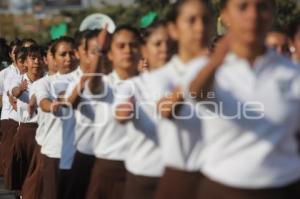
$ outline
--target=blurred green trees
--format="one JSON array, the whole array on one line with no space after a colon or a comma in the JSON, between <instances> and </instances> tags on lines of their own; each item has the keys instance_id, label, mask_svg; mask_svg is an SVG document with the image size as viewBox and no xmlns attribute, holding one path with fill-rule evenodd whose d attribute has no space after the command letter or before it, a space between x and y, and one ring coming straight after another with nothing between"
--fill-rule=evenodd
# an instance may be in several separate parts
<instances>
[{"instance_id":1,"label":"blurred green trees","mask_svg":"<svg viewBox=\"0 0 300 199\"><path fill-rule=\"evenodd\" d=\"M41 42L46 42L50 37L49 30L51 26L64 21L68 24L69 31L68 35L73 35L78 28L82 20L88 15L93 13L100 12L108 15L118 24L129 24L137 26L141 17L151 11L157 11L160 17L164 18L170 6L169 0L135 0L135 3L127 7L120 5L110 5L106 4L101 8L71 9L60 10L59 14L41 19L36 18L34 15L30 14L15 16L7 14L5 15L0 15L0 37L4 37L8 39L12 39L17 36L22 38L27 37L32 37ZM276 0L277 8L275 16L275 21L285 27L295 16L299 15L299 3L295 0ZM219 0L211 0L214 10L215 17L219 15ZM100 3L103 0L99 0Z\"/></svg>"}]
</instances>

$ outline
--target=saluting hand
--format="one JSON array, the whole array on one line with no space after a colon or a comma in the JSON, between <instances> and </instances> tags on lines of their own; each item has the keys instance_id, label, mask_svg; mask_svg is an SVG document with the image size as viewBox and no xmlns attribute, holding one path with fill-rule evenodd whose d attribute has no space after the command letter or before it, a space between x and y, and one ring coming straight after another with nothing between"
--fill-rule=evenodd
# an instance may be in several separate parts
<instances>
[{"instance_id":1,"label":"saluting hand","mask_svg":"<svg viewBox=\"0 0 300 199\"><path fill-rule=\"evenodd\" d=\"M22 80L19 86L21 91L23 92L24 91L28 89L28 84L27 80Z\"/></svg>"}]
</instances>

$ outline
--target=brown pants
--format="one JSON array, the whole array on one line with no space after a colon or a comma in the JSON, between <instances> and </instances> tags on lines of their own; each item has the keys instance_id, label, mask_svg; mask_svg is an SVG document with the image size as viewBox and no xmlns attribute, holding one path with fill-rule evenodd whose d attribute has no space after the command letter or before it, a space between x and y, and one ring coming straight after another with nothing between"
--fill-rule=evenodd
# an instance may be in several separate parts
<instances>
[{"instance_id":1,"label":"brown pants","mask_svg":"<svg viewBox=\"0 0 300 199\"><path fill-rule=\"evenodd\" d=\"M11 174L13 181L13 189L20 190L21 190L22 187L25 179L27 175L28 170L34 155L34 151L36 146L35 137L36 130L39 124L35 123L21 123L14 138L13 149L12 156L13 154L12 163L12 167Z\"/></svg>"},{"instance_id":2,"label":"brown pants","mask_svg":"<svg viewBox=\"0 0 300 199\"><path fill-rule=\"evenodd\" d=\"M86 199L122 199L123 197L126 178L126 170L123 161L119 161L100 159L97 158L93 170L91 179L87 193Z\"/></svg>"},{"instance_id":3,"label":"brown pants","mask_svg":"<svg viewBox=\"0 0 300 199\"><path fill-rule=\"evenodd\" d=\"M160 178L153 177L139 176L132 174L129 172L127 172L127 176L125 190L125 195L124 199L153 199L159 182Z\"/></svg>"},{"instance_id":4,"label":"brown pants","mask_svg":"<svg viewBox=\"0 0 300 199\"><path fill-rule=\"evenodd\" d=\"M23 199L40 199L42 198L41 194L42 194L43 181L42 174L44 165L43 164L43 157L40 152L41 147L38 145L36 145L33 157L25 180L22 189L22 194L21 194Z\"/></svg>"},{"instance_id":5,"label":"brown pants","mask_svg":"<svg viewBox=\"0 0 300 199\"><path fill-rule=\"evenodd\" d=\"M284 187L280 188L258 189L240 189L226 186L217 182L211 180L207 177L203 176L200 181L198 191L198 198L201 199L257 199L300 199L300 181Z\"/></svg>"},{"instance_id":6,"label":"brown pants","mask_svg":"<svg viewBox=\"0 0 300 199\"><path fill-rule=\"evenodd\" d=\"M51 158L46 156L43 156L43 161L44 165L43 172L43 182L42 195L41 199L57 199L58 194L59 174L59 159L55 158Z\"/></svg>"},{"instance_id":7,"label":"brown pants","mask_svg":"<svg viewBox=\"0 0 300 199\"><path fill-rule=\"evenodd\" d=\"M3 120L1 126L3 134L1 142L2 144L2 158L3 158L1 163L3 168L4 174L4 182L5 188L11 190L15 188L13 185L13 176L11 175L12 169L12 162L13 141L17 131L19 124L15 121L10 119L8 120Z\"/></svg>"},{"instance_id":8,"label":"brown pants","mask_svg":"<svg viewBox=\"0 0 300 199\"><path fill-rule=\"evenodd\" d=\"M171 168L166 168L163 177L161 178L159 186L155 199L166 199L164 198L173 199L195 199L197 195L197 191L199 180L200 173L198 172L189 172L175 169Z\"/></svg>"},{"instance_id":9,"label":"brown pants","mask_svg":"<svg viewBox=\"0 0 300 199\"><path fill-rule=\"evenodd\" d=\"M75 155L71 171L71 175L69 183L67 187L66 186L65 195L62 197L65 199L71 199L69 198L76 199L84 199L86 195L91 176L91 174L95 161L95 157L92 155L88 155L81 153L77 151Z\"/></svg>"},{"instance_id":10,"label":"brown pants","mask_svg":"<svg viewBox=\"0 0 300 199\"><path fill-rule=\"evenodd\" d=\"M2 128L3 122L5 127L5 120L0 120L0 176L3 176L4 172L3 164L2 162L3 158L2 153L3 149L2 148L2 134L3 136L2 130L3 130Z\"/></svg>"}]
</instances>

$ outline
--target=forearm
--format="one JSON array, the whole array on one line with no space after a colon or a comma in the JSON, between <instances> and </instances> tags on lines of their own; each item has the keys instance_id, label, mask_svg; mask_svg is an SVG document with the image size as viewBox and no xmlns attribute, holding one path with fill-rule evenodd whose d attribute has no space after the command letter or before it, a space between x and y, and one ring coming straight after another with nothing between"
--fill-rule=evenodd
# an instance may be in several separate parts
<instances>
[{"instance_id":1,"label":"forearm","mask_svg":"<svg viewBox=\"0 0 300 199\"><path fill-rule=\"evenodd\" d=\"M12 95L17 98L19 98L21 95L23 91L20 87L16 87L12 89Z\"/></svg>"},{"instance_id":2,"label":"forearm","mask_svg":"<svg viewBox=\"0 0 300 199\"><path fill-rule=\"evenodd\" d=\"M49 99L43 99L40 103L39 105L42 110L42 111L50 113L51 112L53 112L53 102Z\"/></svg>"},{"instance_id":3,"label":"forearm","mask_svg":"<svg viewBox=\"0 0 300 199\"><path fill-rule=\"evenodd\" d=\"M179 88L177 88L173 90L173 91L170 95L165 97L160 100L159 100L157 109L159 114L162 116L162 117L171 119L173 115L173 113L178 109L181 107L176 106L179 102L183 101L184 98L183 97L182 90Z\"/></svg>"},{"instance_id":4,"label":"forearm","mask_svg":"<svg viewBox=\"0 0 300 199\"><path fill-rule=\"evenodd\" d=\"M206 100L208 95L212 90L216 72L219 64L211 62L210 62L199 72L197 76L191 83L189 87L189 92L191 93L195 93L196 95L196 100L201 101Z\"/></svg>"},{"instance_id":5,"label":"forearm","mask_svg":"<svg viewBox=\"0 0 300 199\"><path fill-rule=\"evenodd\" d=\"M65 99L68 104L72 105L73 108L76 108L77 107L79 103L81 98L80 95L82 93L83 89L80 85L77 85L73 90L70 96Z\"/></svg>"}]
</instances>

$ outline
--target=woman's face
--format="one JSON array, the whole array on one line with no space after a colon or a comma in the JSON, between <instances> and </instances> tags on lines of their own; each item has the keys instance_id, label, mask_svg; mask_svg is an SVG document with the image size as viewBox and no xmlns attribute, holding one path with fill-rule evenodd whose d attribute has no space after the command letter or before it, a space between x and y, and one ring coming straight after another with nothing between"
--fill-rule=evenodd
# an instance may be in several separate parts
<instances>
[{"instance_id":1,"label":"woman's face","mask_svg":"<svg viewBox=\"0 0 300 199\"><path fill-rule=\"evenodd\" d=\"M41 68L42 70L41 66L42 60L41 56L37 55L33 55L35 56L28 56L25 61L28 69L28 73L35 75L37 75L41 74Z\"/></svg>"},{"instance_id":2,"label":"woman's face","mask_svg":"<svg viewBox=\"0 0 300 199\"><path fill-rule=\"evenodd\" d=\"M87 43L87 50L85 52L85 58L87 62L85 65L83 70L86 70L83 72L89 71L89 67L93 67L97 66L100 54L99 53L98 48L97 37L94 38L90 39L89 39Z\"/></svg>"},{"instance_id":3,"label":"woman's face","mask_svg":"<svg viewBox=\"0 0 300 199\"><path fill-rule=\"evenodd\" d=\"M235 41L240 42L247 45L258 44L263 44L267 33L272 23L273 17L273 6L270 0L229 0L222 14L222 19L225 24L229 30L232 34Z\"/></svg>"},{"instance_id":4,"label":"woman's face","mask_svg":"<svg viewBox=\"0 0 300 199\"><path fill-rule=\"evenodd\" d=\"M71 43L64 42L60 42L57 46L55 55L54 56L54 60L58 70L60 74L66 74L74 70L76 66L76 61L75 52Z\"/></svg>"},{"instance_id":5,"label":"woman's face","mask_svg":"<svg viewBox=\"0 0 300 199\"><path fill-rule=\"evenodd\" d=\"M183 48L188 50L194 54L198 54L203 48L208 41L210 30L211 30L210 15L208 11L201 1L195 1L188 1L182 5L179 11L178 18L177 16L176 22L170 25L170 33L173 39L178 42L179 50Z\"/></svg>"},{"instance_id":6,"label":"woman's face","mask_svg":"<svg viewBox=\"0 0 300 199\"><path fill-rule=\"evenodd\" d=\"M148 62L150 69L154 69L163 66L168 60L170 56L169 47L169 37L168 32L166 27L162 26L153 31L151 35L150 35L142 49L143 49L143 56Z\"/></svg>"},{"instance_id":7,"label":"woman's face","mask_svg":"<svg viewBox=\"0 0 300 199\"><path fill-rule=\"evenodd\" d=\"M111 45L111 48L108 54L109 59L112 63L114 68L118 67L119 68L131 70L137 70L137 66L140 56L139 49L139 45L138 45L136 36L131 32L127 30L122 30L116 34L113 38Z\"/></svg>"}]
</instances>

